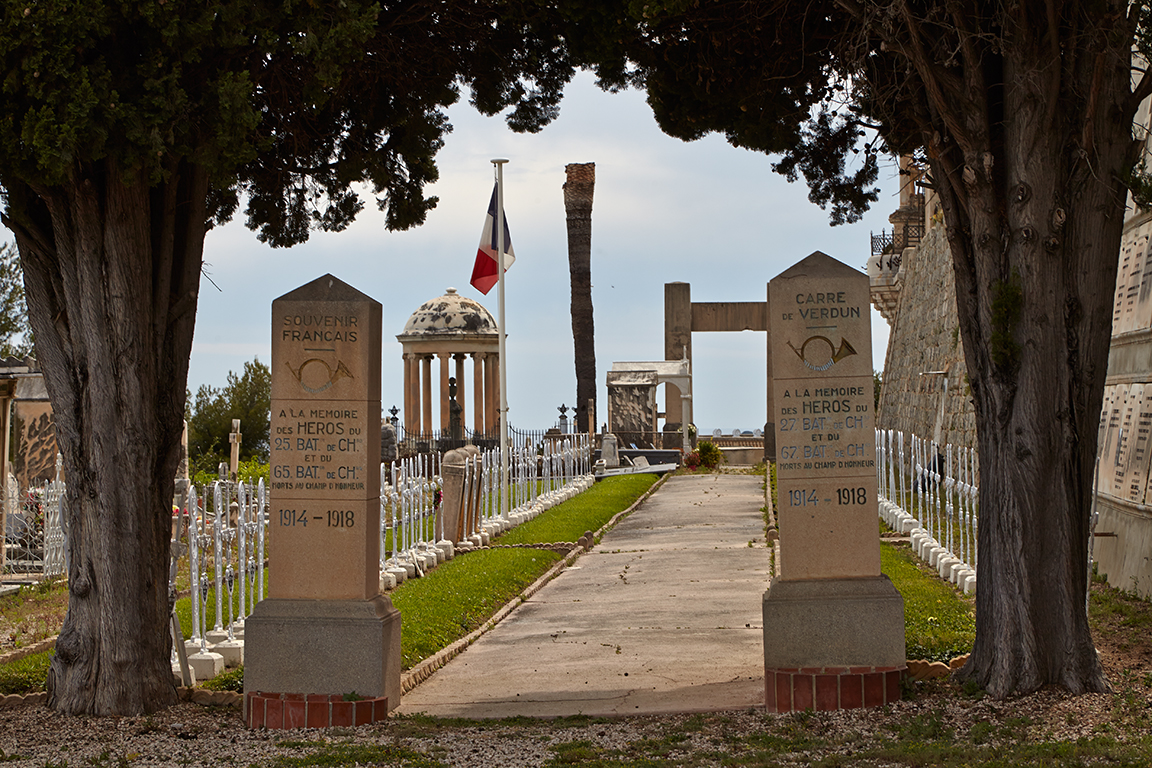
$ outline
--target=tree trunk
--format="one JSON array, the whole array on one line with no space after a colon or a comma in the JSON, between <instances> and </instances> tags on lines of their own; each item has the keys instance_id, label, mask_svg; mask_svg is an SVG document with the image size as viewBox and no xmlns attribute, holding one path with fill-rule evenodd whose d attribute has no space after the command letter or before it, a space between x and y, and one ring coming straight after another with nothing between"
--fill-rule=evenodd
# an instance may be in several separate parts
<instances>
[{"instance_id":1,"label":"tree trunk","mask_svg":"<svg viewBox=\"0 0 1152 768\"><path fill-rule=\"evenodd\" d=\"M2 179L9 196L8 226L15 232L24 270L31 324L51 400L67 481L65 514L70 602L49 674L49 706L61 712L126 715L151 712L176 702L170 664L168 582L171 512L205 229L206 174L189 164L170 164L164 181L155 183L110 161L81 166L58 186L37 189L12 179Z\"/></svg>"},{"instance_id":2,"label":"tree trunk","mask_svg":"<svg viewBox=\"0 0 1152 768\"><path fill-rule=\"evenodd\" d=\"M1014 18L1001 54L970 40L963 68L952 72L920 62L933 117L926 136L933 181L941 197L954 265L959 317L974 404L981 465L978 548L977 633L973 653L958 676L976 681L996 698L1027 692L1052 683L1076 693L1108 690L1085 617L1087 554L1094 460L1110 338L1112 304L1126 193L1121 177L1134 159L1127 42L1102 30L1058 31L1074 40L1054 60L1051 45L1058 32L1039 19Z\"/></svg>"},{"instance_id":3,"label":"tree trunk","mask_svg":"<svg viewBox=\"0 0 1152 768\"><path fill-rule=\"evenodd\" d=\"M571 309L574 349L575 369L577 384L575 420L576 430L582 432L588 430L589 402L595 412L596 383L595 346L590 264L591 246L591 219L595 174L595 163L566 165L567 182L563 185L566 211L571 288Z\"/></svg>"}]
</instances>

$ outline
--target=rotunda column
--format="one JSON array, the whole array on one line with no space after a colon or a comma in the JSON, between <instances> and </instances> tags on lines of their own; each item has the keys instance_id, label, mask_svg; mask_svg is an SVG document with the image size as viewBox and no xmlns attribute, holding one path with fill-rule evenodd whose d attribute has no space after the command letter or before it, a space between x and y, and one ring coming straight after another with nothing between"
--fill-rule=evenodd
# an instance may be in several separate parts
<instances>
[{"instance_id":1,"label":"rotunda column","mask_svg":"<svg viewBox=\"0 0 1152 768\"><path fill-rule=\"evenodd\" d=\"M410 433L418 431L417 426L419 407L419 401L418 370L414 353L403 353L404 364L403 381L404 429Z\"/></svg>"},{"instance_id":2,"label":"rotunda column","mask_svg":"<svg viewBox=\"0 0 1152 768\"><path fill-rule=\"evenodd\" d=\"M489 432L496 433L499 428L498 418L499 398L499 387L498 354L489 352L484 361L485 365L485 380L486 422Z\"/></svg>"},{"instance_id":3,"label":"rotunda column","mask_svg":"<svg viewBox=\"0 0 1152 768\"><path fill-rule=\"evenodd\" d=\"M472 352L473 362L473 389L474 411L474 431L479 434L486 434L485 417L485 398L484 365L485 353L481 352Z\"/></svg>"},{"instance_id":4,"label":"rotunda column","mask_svg":"<svg viewBox=\"0 0 1152 768\"><path fill-rule=\"evenodd\" d=\"M431 365L432 355L426 355L421 358L422 368L422 419L420 433L427 436L433 431L432 408Z\"/></svg>"}]
</instances>

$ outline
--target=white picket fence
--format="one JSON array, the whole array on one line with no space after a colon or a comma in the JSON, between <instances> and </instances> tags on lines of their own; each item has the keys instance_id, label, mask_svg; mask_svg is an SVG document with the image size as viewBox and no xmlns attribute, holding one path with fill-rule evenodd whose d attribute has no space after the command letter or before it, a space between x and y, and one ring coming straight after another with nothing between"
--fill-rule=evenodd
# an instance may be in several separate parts
<instances>
[{"instance_id":1,"label":"white picket fence","mask_svg":"<svg viewBox=\"0 0 1152 768\"><path fill-rule=\"evenodd\" d=\"M262 480L256 486L221 481L189 491L184 520L186 533L173 543L173 561L187 552L192 598L193 629L191 639L192 648L202 650L226 637L231 641L264 592L264 554L269 528L268 495ZM498 451L481 452L467 463L466 481L470 489L480 483L479 503L469 518L464 542L452 542L450 550L487 543L490 537L580 491L592 483L592 451L587 435L571 435L511 450L508 490L502 490ZM442 487L439 455L428 454L381 467L380 568L389 583L420 576L445 559L443 543L445 538L437 513ZM499 500L506 495L516 505L505 514L499 508Z\"/></svg>"},{"instance_id":2,"label":"white picket fence","mask_svg":"<svg viewBox=\"0 0 1152 768\"><path fill-rule=\"evenodd\" d=\"M912 547L919 557L938 571L941 576L969 593L976 589L977 556L979 464L976 450L946 444L942 445L894 430L876 430L876 443L880 517L894 530L909 534Z\"/></svg>"},{"instance_id":3,"label":"white picket fence","mask_svg":"<svg viewBox=\"0 0 1152 768\"><path fill-rule=\"evenodd\" d=\"M442 489L439 454L420 455L391 466L381 465L380 529L382 582L394 584L410 577L422 576L454 550L484 545L495 535L584 490L593 482L591 441L587 435L573 434L520 442L510 449L507 485L502 479L498 450L476 452L466 463L465 496L469 502L463 539L444 547L446 535L437 515ZM269 536L269 499L263 480L254 485L220 480L206 486L190 487L174 516L169 588L175 593L179 565L186 554L192 609L192 632L185 644L189 653L202 653L242 638L244 621L264 594L266 544ZM66 574L66 532L62 525L65 484L60 478L58 461L57 478L24 494L12 492L6 500L12 518L6 544L9 555L4 568L51 577Z\"/></svg>"}]
</instances>

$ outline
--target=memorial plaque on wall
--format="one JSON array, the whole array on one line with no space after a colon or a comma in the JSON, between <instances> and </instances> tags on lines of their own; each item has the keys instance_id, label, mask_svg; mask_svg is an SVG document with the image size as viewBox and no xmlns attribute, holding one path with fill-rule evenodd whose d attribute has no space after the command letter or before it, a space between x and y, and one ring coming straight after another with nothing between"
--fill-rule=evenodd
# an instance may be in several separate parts
<instances>
[{"instance_id":1,"label":"memorial plaque on wall","mask_svg":"<svg viewBox=\"0 0 1152 768\"><path fill-rule=\"evenodd\" d=\"M270 488L269 597L295 599L364 599L379 593L379 517L381 304L328 274L277 299L272 304L272 355Z\"/></svg>"},{"instance_id":2,"label":"memorial plaque on wall","mask_svg":"<svg viewBox=\"0 0 1152 768\"><path fill-rule=\"evenodd\" d=\"M876 576L880 574L878 531L874 397L868 276L818 251L773 279L769 284L773 401L777 454L777 491L780 538L782 579L813 579Z\"/></svg>"}]
</instances>

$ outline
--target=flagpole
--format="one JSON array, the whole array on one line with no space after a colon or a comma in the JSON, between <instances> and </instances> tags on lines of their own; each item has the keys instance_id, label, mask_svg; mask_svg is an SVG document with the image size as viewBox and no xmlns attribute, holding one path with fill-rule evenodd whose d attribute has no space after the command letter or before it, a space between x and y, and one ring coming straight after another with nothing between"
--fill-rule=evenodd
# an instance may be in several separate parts
<instances>
[{"instance_id":1,"label":"flagpole","mask_svg":"<svg viewBox=\"0 0 1152 768\"><path fill-rule=\"evenodd\" d=\"M497 175L497 198L495 228L497 236L498 312L499 404L500 456L500 466L502 491L500 499L501 515L505 520L509 519L511 492L508 467L509 461L508 429L507 382L505 304L505 257L503 183L503 165L507 163L508 159L492 159Z\"/></svg>"}]
</instances>

